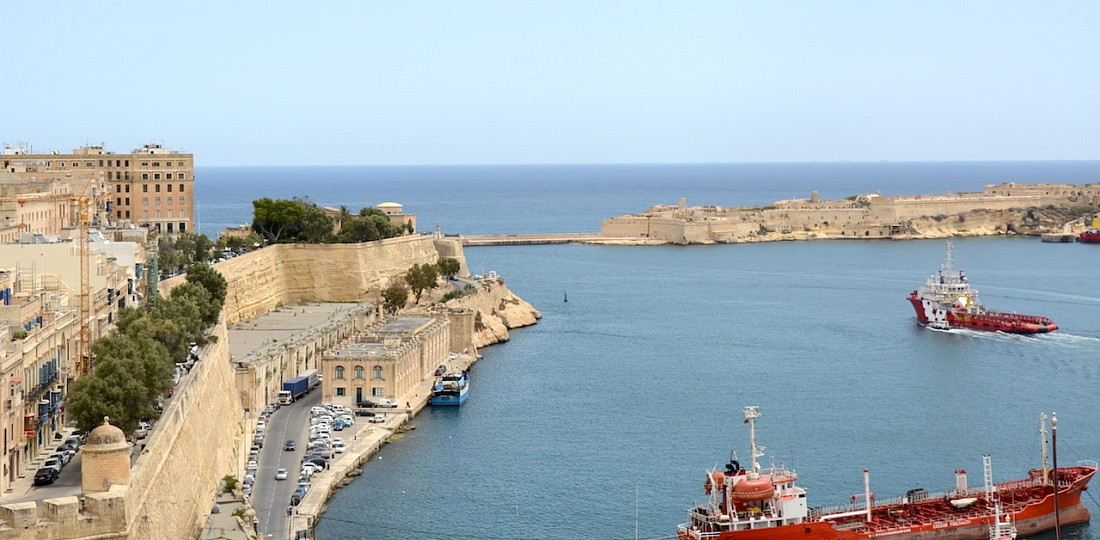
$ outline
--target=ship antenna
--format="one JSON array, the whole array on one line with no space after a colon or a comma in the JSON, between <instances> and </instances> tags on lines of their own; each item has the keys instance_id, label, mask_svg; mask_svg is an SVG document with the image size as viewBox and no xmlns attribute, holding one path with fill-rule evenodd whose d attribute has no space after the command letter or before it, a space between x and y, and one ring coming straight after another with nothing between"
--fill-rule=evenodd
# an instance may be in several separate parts
<instances>
[{"instance_id":1,"label":"ship antenna","mask_svg":"<svg viewBox=\"0 0 1100 540\"><path fill-rule=\"evenodd\" d=\"M1055 527L1055 535L1056 540L1061 540L1060 529L1060 518L1059 495L1057 453L1057 426L1058 422L1056 417L1056 413L1052 412L1051 419L1052 452L1054 473L1054 494L1053 499L1054 505Z\"/></svg>"},{"instance_id":2,"label":"ship antenna","mask_svg":"<svg viewBox=\"0 0 1100 540\"><path fill-rule=\"evenodd\" d=\"M760 468L757 458L764 456L765 447L757 446L755 432L755 419L761 416L758 406L749 406L744 409L745 422L749 424L750 428L750 448L752 472L754 479L758 477Z\"/></svg>"},{"instance_id":3,"label":"ship antenna","mask_svg":"<svg viewBox=\"0 0 1100 540\"><path fill-rule=\"evenodd\" d=\"M953 270L953 244L949 239L946 243L946 256L944 266L943 268L945 273L951 273Z\"/></svg>"},{"instance_id":4,"label":"ship antenna","mask_svg":"<svg viewBox=\"0 0 1100 540\"><path fill-rule=\"evenodd\" d=\"M1043 483L1045 484L1049 483L1050 475L1048 448L1048 443L1046 427L1047 417L1044 413L1040 413L1040 428L1042 457Z\"/></svg>"}]
</instances>

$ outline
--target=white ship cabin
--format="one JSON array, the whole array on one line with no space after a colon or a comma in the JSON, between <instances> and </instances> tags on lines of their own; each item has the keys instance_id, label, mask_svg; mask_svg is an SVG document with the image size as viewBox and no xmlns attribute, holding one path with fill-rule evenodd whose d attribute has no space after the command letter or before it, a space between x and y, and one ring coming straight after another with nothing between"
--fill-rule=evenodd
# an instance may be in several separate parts
<instances>
[{"instance_id":1,"label":"white ship cabin","mask_svg":"<svg viewBox=\"0 0 1100 540\"><path fill-rule=\"evenodd\" d=\"M805 490L796 485L797 475L792 471L781 467L768 469L761 472L744 471L736 460L731 459L724 471L711 471L708 477L706 489L711 497L709 504L700 505L689 512L690 524L706 538L711 533L769 528L802 523L807 520L808 512Z\"/></svg>"}]
</instances>

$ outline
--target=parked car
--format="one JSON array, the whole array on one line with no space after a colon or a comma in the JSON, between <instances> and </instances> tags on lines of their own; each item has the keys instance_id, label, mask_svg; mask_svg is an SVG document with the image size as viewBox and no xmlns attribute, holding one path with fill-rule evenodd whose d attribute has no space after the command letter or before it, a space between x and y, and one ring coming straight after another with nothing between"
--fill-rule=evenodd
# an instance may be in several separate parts
<instances>
[{"instance_id":1,"label":"parked car","mask_svg":"<svg viewBox=\"0 0 1100 540\"><path fill-rule=\"evenodd\" d=\"M251 471L255 471L258 467L258 463L254 460L249 460L245 469Z\"/></svg>"},{"instance_id":2,"label":"parked car","mask_svg":"<svg viewBox=\"0 0 1100 540\"><path fill-rule=\"evenodd\" d=\"M134 436L139 439L143 439L148 435L149 429L149 424L145 422L140 422L137 428L134 433Z\"/></svg>"},{"instance_id":3,"label":"parked car","mask_svg":"<svg viewBox=\"0 0 1100 540\"><path fill-rule=\"evenodd\" d=\"M279 468L281 469L277 469L275 476L275 480L285 480L288 478L288 474L287 469L283 468Z\"/></svg>"},{"instance_id":4,"label":"parked car","mask_svg":"<svg viewBox=\"0 0 1100 540\"><path fill-rule=\"evenodd\" d=\"M384 423L387 419L383 416L378 415L380 416L373 416L369 418L368 417L368 422L373 423Z\"/></svg>"},{"instance_id":5,"label":"parked car","mask_svg":"<svg viewBox=\"0 0 1100 540\"><path fill-rule=\"evenodd\" d=\"M34 476L33 485L38 486L51 484L58 479L59 473L57 470L51 467L44 467L37 470Z\"/></svg>"},{"instance_id":6,"label":"parked car","mask_svg":"<svg viewBox=\"0 0 1100 540\"><path fill-rule=\"evenodd\" d=\"M334 443L333 442L332 449L333 452L339 454L346 452L346 444L342 442Z\"/></svg>"},{"instance_id":7,"label":"parked car","mask_svg":"<svg viewBox=\"0 0 1100 540\"><path fill-rule=\"evenodd\" d=\"M291 505L296 506L299 504L303 495L295 491L292 495L290 501Z\"/></svg>"},{"instance_id":8,"label":"parked car","mask_svg":"<svg viewBox=\"0 0 1100 540\"><path fill-rule=\"evenodd\" d=\"M375 413L365 409L356 409L354 412L355 416L370 417L375 415Z\"/></svg>"},{"instance_id":9,"label":"parked car","mask_svg":"<svg viewBox=\"0 0 1100 540\"><path fill-rule=\"evenodd\" d=\"M63 465L59 459L55 457L50 457L52 458L47 459L42 468L52 468L56 469L59 473L63 467Z\"/></svg>"},{"instance_id":10,"label":"parked car","mask_svg":"<svg viewBox=\"0 0 1100 540\"><path fill-rule=\"evenodd\" d=\"M377 399L377 406L384 408L394 408L399 407L397 403L391 400L383 398Z\"/></svg>"},{"instance_id":11,"label":"parked car","mask_svg":"<svg viewBox=\"0 0 1100 540\"><path fill-rule=\"evenodd\" d=\"M373 401L369 400L362 400L357 402L357 407L362 408L374 408L379 406Z\"/></svg>"},{"instance_id":12,"label":"parked car","mask_svg":"<svg viewBox=\"0 0 1100 540\"><path fill-rule=\"evenodd\" d=\"M63 451L60 451L55 453L50 456L52 458L56 458L63 466L68 464L72 456Z\"/></svg>"}]
</instances>

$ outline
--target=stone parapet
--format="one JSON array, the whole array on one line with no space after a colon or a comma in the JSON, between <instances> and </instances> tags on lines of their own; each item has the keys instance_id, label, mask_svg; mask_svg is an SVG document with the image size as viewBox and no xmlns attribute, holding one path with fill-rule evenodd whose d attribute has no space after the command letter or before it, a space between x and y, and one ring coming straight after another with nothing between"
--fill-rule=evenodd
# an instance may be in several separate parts
<instances>
[{"instance_id":1,"label":"stone parapet","mask_svg":"<svg viewBox=\"0 0 1100 540\"><path fill-rule=\"evenodd\" d=\"M0 540L16 539L53 540L65 540L87 538L107 540L128 538L126 504L128 488L124 486L113 486L110 491L86 496L83 502L76 496L47 499L37 502L14 503L0 506Z\"/></svg>"}]
</instances>

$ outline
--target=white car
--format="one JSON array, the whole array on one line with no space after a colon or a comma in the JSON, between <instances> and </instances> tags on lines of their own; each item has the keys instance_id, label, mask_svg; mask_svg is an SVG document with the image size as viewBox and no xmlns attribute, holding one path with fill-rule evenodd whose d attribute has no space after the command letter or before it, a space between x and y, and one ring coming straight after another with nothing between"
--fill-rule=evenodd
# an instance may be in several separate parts
<instances>
[{"instance_id":1,"label":"white car","mask_svg":"<svg viewBox=\"0 0 1100 540\"><path fill-rule=\"evenodd\" d=\"M377 407L388 408L394 408L399 407L397 403L391 400L384 398L380 398L376 400Z\"/></svg>"},{"instance_id":2,"label":"white car","mask_svg":"<svg viewBox=\"0 0 1100 540\"><path fill-rule=\"evenodd\" d=\"M285 468L281 468L276 471L275 478L275 480L286 480L288 477L288 473L286 469Z\"/></svg>"},{"instance_id":3,"label":"white car","mask_svg":"<svg viewBox=\"0 0 1100 540\"><path fill-rule=\"evenodd\" d=\"M251 460L247 463L246 468L246 470L253 471L257 470L258 469L258 465L257 461L253 460Z\"/></svg>"},{"instance_id":4,"label":"white car","mask_svg":"<svg viewBox=\"0 0 1100 540\"><path fill-rule=\"evenodd\" d=\"M386 420L385 416L377 415L368 418L368 422L373 423L384 423Z\"/></svg>"},{"instance_id":5,"label":"white car","mask_svg":"<svg viewBox=\"0 0 1100 540\"><path fill-rule=\"evenodd\" d=\"M347 447L345 443L342 442L332 443L332 451L335 453L340 454L345 452Z\"/></svg>"}]
</instances>

